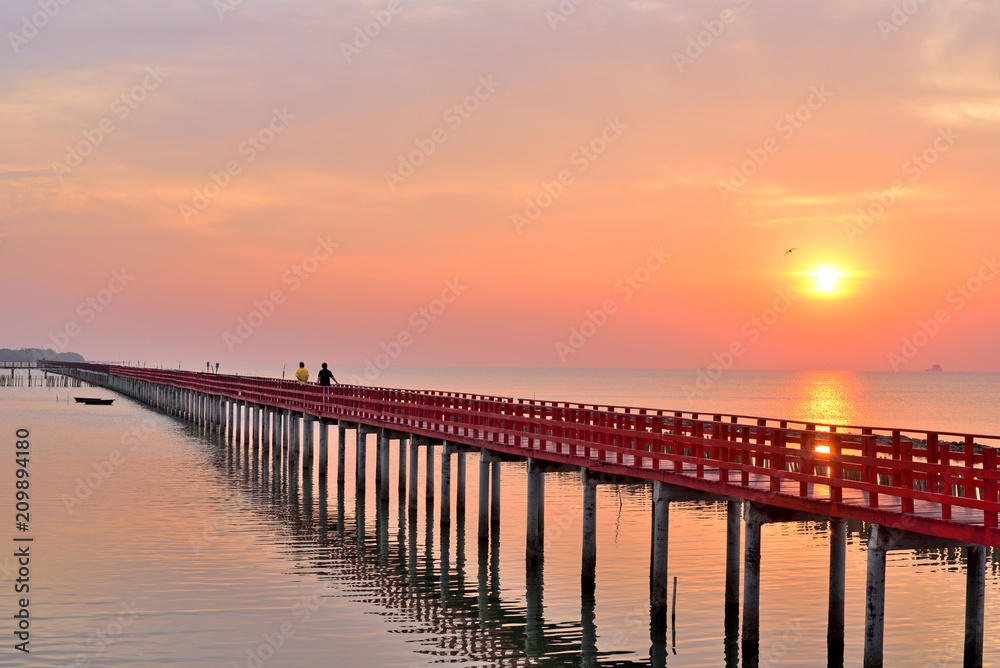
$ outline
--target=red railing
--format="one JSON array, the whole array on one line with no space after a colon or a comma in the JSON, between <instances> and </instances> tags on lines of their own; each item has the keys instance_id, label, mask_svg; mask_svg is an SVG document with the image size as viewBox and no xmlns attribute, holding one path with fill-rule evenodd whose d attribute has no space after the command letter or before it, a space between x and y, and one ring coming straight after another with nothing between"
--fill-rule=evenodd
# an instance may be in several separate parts
<instances>
[{"instance_id":1,"label":"red railing","mask_svg":"<svg viewBox=\"0 0 1000 668\"><path fill-rule=\"evenodd\" d=\"M471 394L337 385L329 388L276 379L112 366L112 374L330 418L379 426L460 443L600 469L641 478L660 479L698 489L836 516L862 519L956 539L1000 546L997 455L998 436L827 424L744 416L529 400Z\"/></svg>"}]
</instances>

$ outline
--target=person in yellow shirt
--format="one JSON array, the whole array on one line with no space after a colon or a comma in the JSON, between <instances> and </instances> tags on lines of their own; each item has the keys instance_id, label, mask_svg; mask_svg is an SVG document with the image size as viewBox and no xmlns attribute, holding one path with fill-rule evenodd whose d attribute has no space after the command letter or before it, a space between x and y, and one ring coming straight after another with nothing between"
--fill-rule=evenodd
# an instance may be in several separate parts
<instances>
[{"instance_id":1,"label":"person in yellow shirt","mask_svg":"<svg viewBox=\"0 0 1000 668\"><path fill-rule=\"evenodd\" d=\"M305 367L304 362L300 362L299 367L295 372L295 376L298 381L299 385L304 385L307 383L309 376L309 371Z\"/></svg>"}]
</instances>

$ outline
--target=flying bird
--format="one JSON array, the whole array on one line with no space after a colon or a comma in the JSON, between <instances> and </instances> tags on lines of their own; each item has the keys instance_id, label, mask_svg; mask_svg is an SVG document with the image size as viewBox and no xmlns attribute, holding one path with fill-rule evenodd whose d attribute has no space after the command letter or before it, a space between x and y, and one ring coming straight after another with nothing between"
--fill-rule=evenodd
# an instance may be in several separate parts
<instances>
[{"instance_id":1,"label":"flying bird","mask_svg":"<svg viewBox=\"0 0 1000 668\"><path fill-rule=\"evenodd\" d=\"M790 249L786 251L784 255L786 255L793 252L794 251L798 249L796 248L790 248Z\"/></svg>"}]
</instances>

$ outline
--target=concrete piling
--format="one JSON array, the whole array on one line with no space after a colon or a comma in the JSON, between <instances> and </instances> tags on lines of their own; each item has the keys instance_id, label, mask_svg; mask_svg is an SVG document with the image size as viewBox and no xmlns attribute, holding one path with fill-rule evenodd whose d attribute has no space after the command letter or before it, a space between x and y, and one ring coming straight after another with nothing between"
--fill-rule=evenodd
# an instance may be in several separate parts
<instances>
[{"instance_id":1,"label":"concrete piling","mask_svg":"<svg viewBox=\"0 0 1000 668\"><path fill-rule=\"evenodd\" d=\"M581 578L585 589L593 589L596 578L596 537L597 481L594 475L588 469L582 469L581 475L583 487L583 525Z\"/></svg>"},{"instance_id":2,"label":"concrete piling","mask_svg":"<svg viewBox=\"0 0 1000 668\"><path fill-rule=\"evenodd\" d=\"M667 495L666 484L660 481L655 481L653 485L653 510L654 516L653 543L653 553L650 589L651 608L656 615L667 615L668 581L669 499Z\"/></svg>"},{"instance_id":3,"label":"concrete piling","mask_svg":"<svg viewBox=\"0 0 1000 668\"><path fill-rule=\"evenodd\" d=\"M967 547L966 621L964 643L964 668L983 668L986 570L987 547L979 545Z\"/></svg>"}]
</instances>

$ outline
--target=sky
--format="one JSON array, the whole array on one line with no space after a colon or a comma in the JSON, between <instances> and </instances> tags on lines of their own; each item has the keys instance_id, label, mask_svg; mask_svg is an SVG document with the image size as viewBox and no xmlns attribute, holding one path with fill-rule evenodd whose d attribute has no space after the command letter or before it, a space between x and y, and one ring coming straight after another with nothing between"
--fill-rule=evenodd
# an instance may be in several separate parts
<instances>
[{"instance_id":1,"label":"sky","mask_svg":"<svg viewBox=\"0 0 1000 668\"><path fill-rule=\"evenodd\" d=\"M76 351L93 360L143 360L150 364L251 364L322 358L336 365L384 365L788 369L1000 371L1000 228L997 177L1000 146L1000 6L986 1L766 0L623 2L510 0L326 2L315 0L7 0L0 7L0 307L0 347L40 347Z\"/></svg>"}]
</instances>

